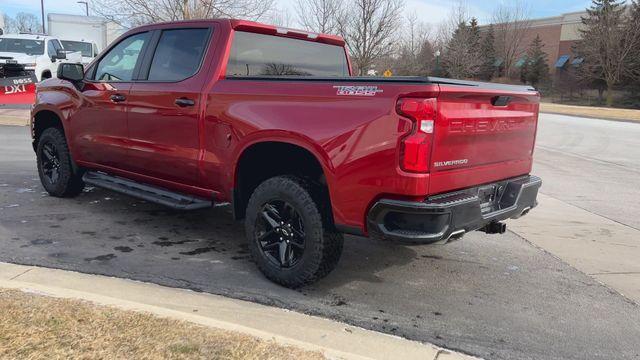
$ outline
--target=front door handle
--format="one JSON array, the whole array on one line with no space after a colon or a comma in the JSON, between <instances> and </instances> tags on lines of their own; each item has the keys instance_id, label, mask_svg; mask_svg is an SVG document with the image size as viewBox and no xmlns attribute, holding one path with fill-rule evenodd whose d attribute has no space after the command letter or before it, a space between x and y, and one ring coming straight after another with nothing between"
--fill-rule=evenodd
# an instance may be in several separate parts
<instances>
[{"instance_id":1,"label":"front door handle","mask_svg":"<svg viewBox=\"0 0 640 360\"><path fill-rule=\"evenodd\" d=\"M186 98L177 98L174 103L180 107L194 106L195 104L194 100Z\"/></svg>"},{"instance_id":2,"label":"front door handle","mask_svg":"<svg viewBox=\"0 0 640 360\"><path fill-rule=\"evenodd\" d=\"M110 99L111 101L116 103L125 101L126 99L126 97L124 95L120 94L114 94L110 96Z\"/></svg>"}]
</instances>

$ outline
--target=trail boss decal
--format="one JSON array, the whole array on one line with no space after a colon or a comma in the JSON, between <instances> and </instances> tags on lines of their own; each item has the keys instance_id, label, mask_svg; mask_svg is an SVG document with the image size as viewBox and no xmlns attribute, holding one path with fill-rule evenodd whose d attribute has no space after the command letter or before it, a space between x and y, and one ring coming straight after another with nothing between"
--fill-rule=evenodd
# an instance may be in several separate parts
<instances>
[{"instance_id":1,"label":"trail boss decal","mask_svg":"<svg viewBox=\"0 0 640 360\"><path fill-rule=\"evenodd\" d=\"M384 91L376 86L333 86L334 89L337 89L337 95L342 96L374 96L378 93L382 93Z\"/></svg>"}]
</instances>

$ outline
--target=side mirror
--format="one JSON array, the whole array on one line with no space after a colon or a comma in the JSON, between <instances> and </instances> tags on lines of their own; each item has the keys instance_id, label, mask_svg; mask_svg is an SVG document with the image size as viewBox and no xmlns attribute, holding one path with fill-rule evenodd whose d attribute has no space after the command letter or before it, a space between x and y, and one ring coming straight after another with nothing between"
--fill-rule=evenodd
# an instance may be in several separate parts
<instances>
[{"instance_id":1,"label":"side mirror","mask_svg":"<svg viewBox=\"0 0 640 360\"><path fill-rule=\"evenodd\" d=\"M78 83L84 79L84 69L81 64L69 63L63 63L59 65L57 72L57 78L62 79L69 81L73 83Z\"/></svg>"},{"instance_id":2,"label":"side mirror","mask_svg":"<svg viewBox=\"0 0 640 360\"><path fill-rule=\"evenodd\" d=\"M61 50L57 50L56 53L55 58L58 59L62 60L67 58L66 53L65 51Z\"/></svg>"}]
</instances>

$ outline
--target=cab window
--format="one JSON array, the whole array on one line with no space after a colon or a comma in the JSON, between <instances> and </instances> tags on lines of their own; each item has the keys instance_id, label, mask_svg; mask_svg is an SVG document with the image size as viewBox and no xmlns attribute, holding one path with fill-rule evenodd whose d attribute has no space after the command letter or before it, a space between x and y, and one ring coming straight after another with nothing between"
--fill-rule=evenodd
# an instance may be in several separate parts
<instances>
[{"instance_id":1,"label":"cab window","mask_svg":"<svg viewBox=\"0 0 640 360\"><path fill-rule=\"evenodd\" d=\"M47 44L47 52L48 56L52 58L56 56L56 48L55 48L53 40L49 40Z\"/></svg>"},{"instance_id":2,"label":"cab window","mask_svg":"<svg viewBox=\"0 0 640 360\"><path fill-rule=\"evenodd\" d=\"M147 79L151 81L180 81L188 78L194 75L200 67L209 37L210 30L206 28L196 28L192 29L179 29L163 30L161 35L152 60Z\"/></svg>"},{"instance_id":3,"label":"cab window","mask_svg":"<svg viewBox=\"0 0 640 360\"><path fill-rule=\"evenodd\" d=\"M98 63L93 79L97 81L117 81L124 82L131 81L133 77L135 68L144 46L149 40L149 33L145 32L130 36L123 40L111 49Z\"/></svg>"},{"instance_id":4,"label":"cab window","mask_svg":"<svg viewBox=\"0 0 640 360\"><path fill-rule=\"evenodd\" d=\"M56 51L61 50L63 50L63 48L61 44L58 40L53 40L53 45Z\"/></svg>"}]
</instances>

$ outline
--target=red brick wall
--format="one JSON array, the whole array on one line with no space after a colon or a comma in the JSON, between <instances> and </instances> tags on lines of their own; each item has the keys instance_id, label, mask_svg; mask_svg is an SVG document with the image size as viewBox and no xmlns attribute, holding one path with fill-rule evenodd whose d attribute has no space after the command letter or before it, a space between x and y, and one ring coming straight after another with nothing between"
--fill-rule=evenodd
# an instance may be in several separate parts
<instances>
[{"instance_id":1,"label":"red brick wall","mask_svg":"<svg viewBox=\"0 0 640 360\"><path fill-rule=\"evenodd\" d=\"M559 54L562 55L571 55L573 59L573 54L572 47L577 42L572 40L570 41L561 41L559 44Z\"/></svg>"}]
</instances>

